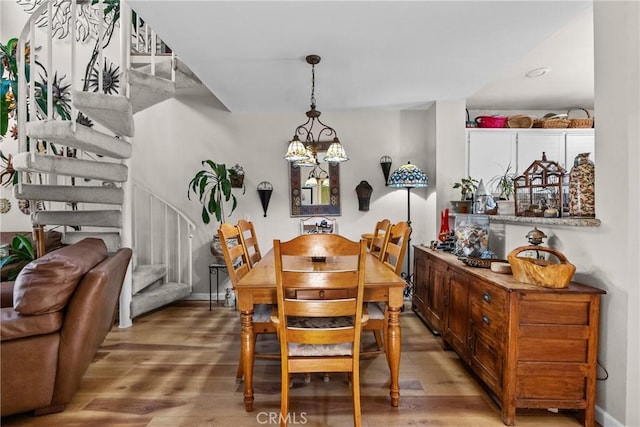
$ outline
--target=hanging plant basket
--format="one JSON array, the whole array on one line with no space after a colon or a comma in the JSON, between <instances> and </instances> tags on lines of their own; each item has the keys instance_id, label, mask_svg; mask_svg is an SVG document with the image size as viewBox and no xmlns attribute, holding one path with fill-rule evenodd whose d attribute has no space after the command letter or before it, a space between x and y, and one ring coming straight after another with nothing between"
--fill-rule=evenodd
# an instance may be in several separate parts
<instances>
[{"instance_id":1,"label":"hanging plant basket","mask_svg":"<svg viewBox=\"0 0 640 427\"><path fill-rule=\"evenodd\" d=\"M242 188L244 184L244 175L230 175L230 180L232 189L233 188Z\"/></svg>"}]
</instances>

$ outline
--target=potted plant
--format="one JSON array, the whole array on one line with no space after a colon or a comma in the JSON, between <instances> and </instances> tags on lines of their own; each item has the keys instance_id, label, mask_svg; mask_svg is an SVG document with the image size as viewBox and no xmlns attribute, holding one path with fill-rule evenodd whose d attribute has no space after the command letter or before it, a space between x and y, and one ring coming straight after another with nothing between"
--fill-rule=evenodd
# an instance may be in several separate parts
<instances>
[{"instance_id":1,"label":"potted plant","mask_svg":"<svg viewBox=\"0 0 640 427\"><path fill-rule=\"evenodd\" d=\"M224 163L216 163L211 160L205 160L201 162L205 169L199 170L189 183L188 194L189 199L192 192L197 195L202 205L202 219L205 224L209 223L212 216L220 223L224 223L226 218L225 209L225 204L231 204L228 215L231 215L237 206L237 198L232 192L232 186L228 169ZM220 246L217 233L215 233L213 237L210 250L220 263L225 263Z\"/></svg>"},{"instance_id":2,"label":"potted plant","mask_svg":"<svg viewBox=\"0 0 640 427\"><path fill-rule=\"evenodd\" d=\"M497 194L497 198L496 202L498 206L498 213L501 215L513 215L515 212L515 207L514 200L511 199L515 192L514 181L517 175L511 171L511 164L509 164L502 174L494 177L488 182L491 188L493 193Z\"/></svg>"},{"instance_id":3,"label":"potted plant","mask_svg":"<svg viewBox=\"0 0 640 427\"><path fill-rule=\"evenodd\" d=\"M459 181L454 183L452 187L454 189L460 189L461 193L461 199L450 202L452 206L452 211L455 213L471 213L472 209L473 197L474 192L477 190L479 181L470 176L466 178L463 178Z\"/></svg>"},{"instance_id":4,"label":"potted plant","mask_svg":"<svg viewBox=\"0 0 640 427\"><path fill-rule=\"evenodd\" d=\"M36 252L30 239L22 235L14 235L10 246L2 248L2 255L0 258L0 269L7 267L11 269L7 273L7 280L14 280L25 265L36 259Z\"/></svg>"},{"instance_id":5,"label":"potted plant","mask_svg":"<svg viewBox=\"0 0 640 427\"><path fill-rule=\"evenodd\" d=\"M233 167L228 169L228 171L232 188L244 188L244 180L245 174L242 166L236 163Z\"/></svg>"}]
</instances>

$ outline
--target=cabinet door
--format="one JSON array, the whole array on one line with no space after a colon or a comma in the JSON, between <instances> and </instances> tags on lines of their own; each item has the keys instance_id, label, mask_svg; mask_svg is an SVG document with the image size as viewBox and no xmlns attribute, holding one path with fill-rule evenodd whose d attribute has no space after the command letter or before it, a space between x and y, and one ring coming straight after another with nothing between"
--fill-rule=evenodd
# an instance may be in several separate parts
<instances>
[{"instance_id":1,"label":"cabinet door","mask_svg":"<svg viewBox=\"0 0 640 427\"><path fill-rule=\"evenodd\" d=\"M569 171L573 165L573 162L576 156L581 153L590 153L589 159L595 162L595 136L593 131L588 132L572 133L567 133L566 138L566 164L565 168Z\"/></svg>"},{"instance_id":2,"label":"cabinet door","mask_svg":"<svg viewBox=\"0 0 640 427\"><path fill-rule=\"evenodd\" d=\"M414 273L413 296L412 303L413 309L417 311L424 316L426 315L425 303L428 278L428 271L427 256L420 250L414 250Z\"/></svg>"},{"instance_id":3,"label":"cabinet door","mask_svg":"<svg viewBox=\"0 0 640 427\"><path fill-rule=\"evenodd\" d=\"M447 267L441 263L437 262L432 262L429 269L429 278L426 293L426 316L429 323L436 332L441 332L443 325L443 303L444 289L443 289L447 276Z\"/></svg>"},{"instance_id":4,"label":"cabinet door","mask_svg":"<svg viewBox=\"0 0 640 427\"><path fill-rule=\"evenodd\" d=\"M483 335L480 331L476 330L474 322L472 323L470 337L470 365L474 371L495 393L499 395L502 389L503 365L504 356L502 346L492 339Z\"/></svg>"},{"instance_id":5,"label":"cabinet door","mask_svg":"<svg viewBox=\"0 0 640 427\"><path fill-rule=\"evenodd\" d=\"M561 164L565 164L564 136L564 132L550 132L544 131L540 132L531 131L527 132L522 132L518 133L517 142L517 173L521 174L533 161L542 159L542 153L545 152L547 160L551 161L555 161Z\"/></svg>"},{"instance_id":6,"label":"cabinet door","mask_svg":"<svg viewBox=\"0 0 640 427\"><path fill-rule=\"evenodd\" d=\"M445 315L445 323L444 338L448 343L458 354L462 359L468 362L468 350L467 346L470 318L468 296L469 292L468 287L468 280L466 276L455 271L449 275L449 280L446 289L447 289Z\"/></svg>"},{"instance_id":7,"label":"cabinet door","mask_svg":"<svg viewBox=\"0 0 640 427\"><path fill-rule=\"evenodd\" d=\"M500 130L474 131L468 132L468 175L478 180L483 179L485 186L487 186L487 190L492 191L489 184L494 177L504 174L508 166L511 165L511 170L515 172L516 156L516 131L510 131Z\"/></svg>"}]
</instances>

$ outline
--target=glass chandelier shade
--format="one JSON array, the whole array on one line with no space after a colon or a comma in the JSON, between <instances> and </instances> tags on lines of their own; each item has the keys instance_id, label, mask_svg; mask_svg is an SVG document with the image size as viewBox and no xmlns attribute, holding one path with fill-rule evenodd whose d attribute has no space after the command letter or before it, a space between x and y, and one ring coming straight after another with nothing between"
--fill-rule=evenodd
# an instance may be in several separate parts
<instances>
[{"instance_id":1,"label":"glass chandelier shade","mask_svg":"<svg viewBox=\"0 0 640 427\"><path fill-rule=\"evenodd\" d=\"M349 160L343 147L340 143L337 137L332 141L334 142L329 146L329 148L323 160L330 163L334 163L343 162Z\"/></svg>"},{"instance_id":2,"label":"glass chandelier shade","mask_svg":"<svg viewBox=\"0 0 640 427\"><path fill-rule=\"evenodd\" d=\"M408 162L407 164L401 166L392 173L388 180L388 186L396 188L403 188L428 187L428 177L420 168Z\"/></svg>"},{"instance_id":3,"label":"glass chandelier shade","mask_svg":"<svg viewBox=\"0 0 640 427\"><path fill-rule=\"evenodd\" d=\"M349 160L342 145L339 140L336 132L333 128L325 124L319 119L321 112L316 109L315 90L315 67L320 61L320 56L316 55L307 55L306 62L312 66L312 85L310 110L306 112L307 120L296 128L292 139L289 144L287 151L284 157L287 161L294 162L300 162L317 156L318 147L320 143L319 138L323 135L327 137L333 137L333 142L330 146L323 160L332 163L343 162ZM318 125L314 130L314 127L317 123Z\"/></svg>"},{"instance_id":4,"label":"glass chandelier shade","mask_svg":"<svg viewBox=\"0 0 640 427\"><path fill-rule=\"evenodd\" d=\"M298 139L297 134L292 140L289 145L286 153L284 157L287 161L297 162L307 160L311 157L307 154L307 150L303 143Z\"/></svg>"}]
</instances>

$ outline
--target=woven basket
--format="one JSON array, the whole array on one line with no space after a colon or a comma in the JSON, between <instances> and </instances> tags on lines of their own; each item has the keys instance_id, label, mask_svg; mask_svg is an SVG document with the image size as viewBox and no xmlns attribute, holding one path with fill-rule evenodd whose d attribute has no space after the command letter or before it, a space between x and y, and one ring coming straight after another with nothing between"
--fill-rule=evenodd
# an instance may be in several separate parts
<instances>
[{"instance_id":1,"label":"woven basket","mask_svg":"<svg viewBox=\"0 0 640 427\"><path fill-rule=\"evenodd\" d=\"M569 263L566 257L561 253L550 248L534 246L524 246L515 249L506 257L512 269L513 276L517 281L547 288L564 288L568 286L575 272L576 268L573 264ZM555 256L559 261L559 263L553 263L548 260L544 260L516 256L523 251L529 251L548 252Z\"/></svg>"},{"instance_id":2,"label":"woven basket","mask_svg":"<svg viewBox=\"0 0 640 427\"><path fill-rule=\"evenodd\" d=\"M587 109L581 108L573 108L568 111L567 118L572 111L577 110L581 110L585 112L587 116L586 118L570 118L570 123L568 127L571 128L593 128L594 119L590 115Z\"/></svg>"},{"instance_id":3,"label":"woven basket","mask_svg":"<svg viewBox=\"0 0 640 427\"><path fill-rule=\"evenodd\" d=\"M550 113L545 115L542 119L536 120L534 122L533 127L538 128L568 128L571 122L571 120L566 117L566 114L554 114Z\"/></svg>"},{"instance_id":4,"label":"woven basket","mask_svg":"<svg viewBox=\"0 0 640 427\"><path fill-rule=\"evenodd\" d=\"M532 128L535 118L531 116L527 115L515 115L508 118L507 124L509 128Z\"/></svg>"}]
</instances>

